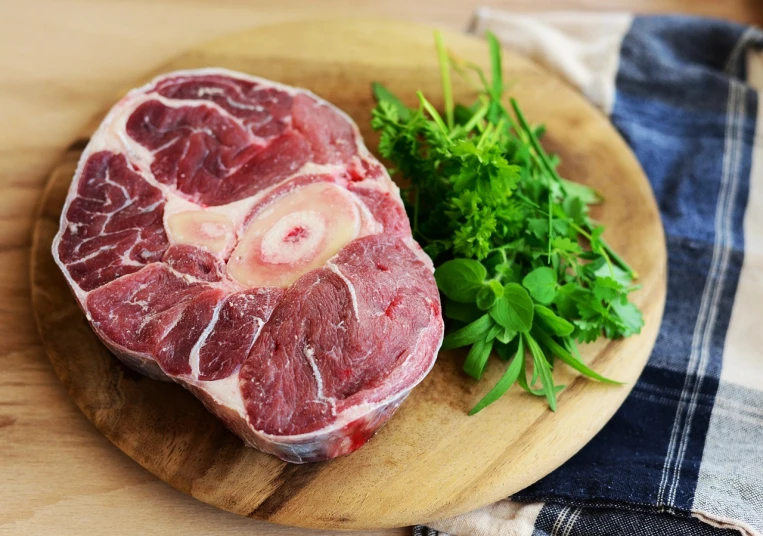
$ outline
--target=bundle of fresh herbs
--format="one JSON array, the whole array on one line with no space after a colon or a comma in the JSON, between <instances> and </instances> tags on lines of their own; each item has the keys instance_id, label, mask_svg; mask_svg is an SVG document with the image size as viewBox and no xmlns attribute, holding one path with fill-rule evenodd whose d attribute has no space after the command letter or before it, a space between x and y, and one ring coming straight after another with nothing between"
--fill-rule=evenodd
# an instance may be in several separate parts
<instances>
[{"instance_id":1,"label":"bundle of fresh herbs","mask_svg":"<svg viewBox=\"0 0 763 536\"><path fill-rule=\"evenodd\" d=\"M377 105L373 111L372 127L380 133L379 153L396 167L390 171L410 181L404 197L414 236L436 264L435 278L443 297L443 311L450 327L442 348L470 347L463 370L476 380L481 377L492 351L509 363L502 378L471 411L473 415L499 398L516 382L529 393L546 398L551 409L556 410L556 393L564 387L555 385L552 373L556 358L589 377L616 384L587 367L580 358L577 343L588 343L603 335L609 338L626 337L639 332L644 322L640 310L628 300L636 274L603 240L603 228L589 217L589 206L601 200L591 188L562 179L556 171L558 159L546 153L540 143L543 127L531 127L514 98L505 105L500 46L493 35L488 35L492 76L490 82L479 67L447 53L440 34L434 34L443 85L444 118L420 91L418 108L410 109L380 83L372 86ZM470 106L453 103L451 71L477 79L478 97Z\"/></svg>"}]
</instances>

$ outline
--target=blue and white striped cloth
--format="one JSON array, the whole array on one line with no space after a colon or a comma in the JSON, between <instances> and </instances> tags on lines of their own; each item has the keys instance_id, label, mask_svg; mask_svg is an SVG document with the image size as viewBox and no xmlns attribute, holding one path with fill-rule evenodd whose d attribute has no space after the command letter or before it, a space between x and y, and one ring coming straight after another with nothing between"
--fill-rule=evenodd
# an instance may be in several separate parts
<instances>
[{"instance_id":1,"label":"blue and white striped cloth","mask_svg":"<svg viewBox=\"0 0 763 536\"><path fill-rule=\"evenodd\" d=\"M684 17L632 17L628 15L556 14L530 17L480 9L473 28L478 35L490 29L507 45L536 59L576 86L605 112L635 152L652 184L666 231L669 262L668 296L662 327L649 363L625 404L594 440L557 471L511 498L478 511L415 529L421 532L473 535L561 536L625 535L629 536L763 534L763 139L757 138L757 125L763 125L763 106L759 106L758 91L763 89L763 32L724 21Z\"/></svg>"}]
</instances>

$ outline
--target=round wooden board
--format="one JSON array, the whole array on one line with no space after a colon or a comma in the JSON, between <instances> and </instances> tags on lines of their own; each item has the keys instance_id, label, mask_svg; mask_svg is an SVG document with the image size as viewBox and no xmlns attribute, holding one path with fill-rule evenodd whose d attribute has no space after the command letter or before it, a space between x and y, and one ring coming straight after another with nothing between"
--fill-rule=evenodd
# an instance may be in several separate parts
<instances>
[{"instance_id":1,"label":"round wooden board","mask_svg":"<svg viewBox=\"0 0 763 536\"><path fill-rule=\"evenodd\" d=\"M514 389L491 407L471 418L465 414L502 374L502 365L493 359L483 382L476 383L461 373L462 352L442 352L432 373L417 387L390 422L363 448L349 456L323 463L291 465L243 445L188 392L177 385L149 380L127 369L111 355L90 330L49 251L77 159L97 121L88 126L51 175L36 224L32 252L32 295L41 336L53 366L78 406L105 436L141 465L176 488L210 504L238 514L281 524L318 528L353 529L402 526L455 515L505 497L533 483L566 461L599 431L624 400L645 365L657 335L666 293L666 249L657 207L648 182L633 155L606 118L569 87L525 59L506 52L504 66L513 90L532 122L545 122L548 128L544 144L562 157L562 175L596 187L608 200L593 214L607 225L606 238L639 272L642 289L632 295L647 321L641 335L622 341L608 341L584 348L584 359L599 372L628 383L612 387L583 379L565 367L558 367L555 380L568 386L559 396L559 411L551 413L544 402ZM357 121L371 149L378 140L368 126L373 103L368 85L380 80L413 105L419 88L439 104L439 78L430 28L399 22L345 20L301 22L258 28L199 47L166 65L161 71L209 66L231 68L309 89L340 107ZM465 35L445 33L447 46L461 56L487 67L486 44ZM473 97L464 85L456 84L456 100L467 101Z\"/></svg>"}]
</instances>

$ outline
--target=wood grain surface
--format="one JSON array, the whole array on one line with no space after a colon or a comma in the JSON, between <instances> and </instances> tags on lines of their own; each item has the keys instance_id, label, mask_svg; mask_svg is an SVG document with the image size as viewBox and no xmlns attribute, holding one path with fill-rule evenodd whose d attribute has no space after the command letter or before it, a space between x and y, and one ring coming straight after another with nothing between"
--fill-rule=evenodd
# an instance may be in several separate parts
<instances>
[{"instance_id":1,"label":"wood grain surface","mask_svg":"<svg viewBox=\"0 0 763 536\"><path fill-rule=\"evenodd\" d=\"M548 125L547 144L562 156L562 174L598 188L607 200L594 215L608 226L607 238L638 271L642 288L633 297L645 314L646 327L640 336L583 348L584 358L597 369L628 384L616 387L590 382L565 369L557 370L557 381L568 386L560 395L560 411L551 413L543 401L516 390L474 418L465 414L501 376L504 367L493 361L482 384L468 379L461 371L463 352L443 352L428 378L416 388L394 418L365 447L351 455L328 462L295 466L245 446L180 386L149 380L125 368L99 342L76 304L49 252L73 170L93 124L74 142L51 176L33 237L31 270L33 304L44 344L54 368L78 406L107 438L159 478L207 503L238 514L275 523L325 529L391 528L450 516L496 501L533 483L575 454L606 422L624 399L646 362L658 330L665 296L666 252L657 209L647 181L633 155L606 119L570 88L519 56L507 54L504 66L513 91L531 120ZM355 119L371 148L378 140L369 127L372 100L369 89L373 79L382 82L414 105L416 89L438 101L440 83L432 42L432 28L412 24L361 19L325 20L269 26L230 36L192 50L163 66L160 71L215 66L243 71L309 89L337 105ZM487 51L484 42L453 32L444 38L457 55L487 66ZM463 82L455 85L456 101L469 102L475 97Z\"/></svg>"},{"instance_id":2,"label":"wood grain surface","mask_svg":"<svg viewBox=\"0 0 763 536\"><path fill-rule=\"evenodd\" d=\"M228 0L28 0L24 2L0 2L0 147L0 263L4 268L0 272L0 535L54 534L254 534L270 536L303 536L325 533L283 527L241 518L201 503L169 487L119 451L96 430L72 402L46 358L34 323L29 296L28 261L35 208L50 171L85 122L109 103L118 89L194 44L228 32L272 22L312 16L323 9L310 0L294 0L279 2ZM474 7L486 4L513 11L556 10L631 10L639 12L682 12L723 17L741 22L763 24L763 5L757 0L549 0L541 3L529 0L510 0L443 2L439 0L368 2L334 0L328 2L331 12L399 18L463 30ZM363 533L369 535L410 534L408 528Z\"/></svg>"}]
</instances>

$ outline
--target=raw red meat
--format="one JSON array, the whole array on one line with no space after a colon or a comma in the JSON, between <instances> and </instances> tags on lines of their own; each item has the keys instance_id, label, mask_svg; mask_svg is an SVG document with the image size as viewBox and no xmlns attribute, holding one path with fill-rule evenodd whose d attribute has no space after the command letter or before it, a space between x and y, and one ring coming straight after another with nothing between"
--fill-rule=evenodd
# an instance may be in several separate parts
<instances>
[{"instance_id":1,"label":"raw red meat","mask_svg":"<svg viewBox=\"0 0 763 536\"><path fill-rule=\"evenodd\" d=\"M52 252L95 332L125 363L156 379L171 379L188 388L248 444L291 462L319 461L346 454L363 445L431 369L442 338L443 326L431 262L413 239L398 191L385 170L366 149L355 124L338 109L306 91L218 68L169 73L130 93L112 108L85 150L72 183Z\"/></svg>"}]
</instances>

